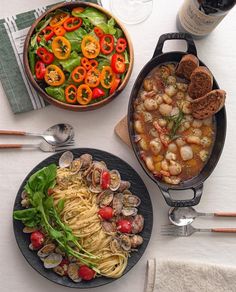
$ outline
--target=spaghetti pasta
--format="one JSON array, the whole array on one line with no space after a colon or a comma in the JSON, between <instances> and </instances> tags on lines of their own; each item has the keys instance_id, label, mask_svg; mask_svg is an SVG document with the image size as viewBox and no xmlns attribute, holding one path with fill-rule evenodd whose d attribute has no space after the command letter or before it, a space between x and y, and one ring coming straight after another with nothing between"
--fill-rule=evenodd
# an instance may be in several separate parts
<instances>
[{"instance_id":1,"label":"spaghetti pasta","mask_svg":"<svg viewBox=\"0 0 236 292\"><path fill-rule=\"evenodd\" d=\"M115 234L109 234L104 231L98 213L99 208L97 202L97 195L91 192L83 179L80 175L74 174L67 168L58 168L57 173L57 179L58 183L54 189L53 195L55 206L61 199L65 200L64 208L61 214L62 221L68 225L72 230L74 235L80 239L80 244L88 251L99 257L95 262L101 275L114 278L120 277L126 268L128 259L128 252L120 249L114 254L110 246ZM65 186L65 181L67 181L67 186Z\"/></svg>"}]
</instances>

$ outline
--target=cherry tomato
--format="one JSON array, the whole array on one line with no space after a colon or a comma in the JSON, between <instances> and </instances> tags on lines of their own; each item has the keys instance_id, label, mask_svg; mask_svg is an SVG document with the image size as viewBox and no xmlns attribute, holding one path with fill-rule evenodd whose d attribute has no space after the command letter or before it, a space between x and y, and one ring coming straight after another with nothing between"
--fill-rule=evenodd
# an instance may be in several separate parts
<instances>
[{"instance_id":1,"label":"cherry tomato","mask_svg":"<svg viewBox=\"0 0 236 292\"><path fill-rule=\"evenodd\" d=\"M131 222L129 220L123 219L118 221L117 222L117 230L123 233L131 233L132 227Z\"/></svg>"},{"instance_id":2,"label":"cherry tomato","mask_svg":"<svg viewBox=\"0 0 236 292\"><path fill-rule=\"evenodd\" d=\"M49 188L47 192L48 196L51 196L54 192L55 191L51 188Z\"/></svg>"},{"instance_id":3,"label":"cherry tomato","mask_svg":"<svg viewBox=\"0 0 236 292\"><path fill-rule=\"evenodd\" d=\"M103 208L101 208L98 212L98 213L102 218L103 219L108 220L112 218L113 216L113 209L111 207L107 206Z\"/></svg>"},{"instance_id":4,"label":"cherry tomato","mask_svg":"<svg viewBox=\"0 0 236 292\"><path fill-rule=\"evenodd\" d=\"M107 189L110 185L111 178L110 177L110 173L107 171L103 171L101 175L101 188L103 189Z\"/></svg>"},{"instance_id":5,"label":"cherry tomato","mask_svg":"<svg viewBox=\"0 0 236 292\"><path fill-rule=\"evenodd\" d=\"M44 234L43 233L39 231L34 231L36 232L31 233L30 239L31 241L31 245L32 243L33 248L38 249L43 245L45 238Z\"/></svg>"},{"instance_id":6,"label":"cherry tomato","mask_svg":"<svg viewBox=\"0 0 236 292\"><path fill-rule=\"evenodd\" d=\"M95 275L96 274L94 270L93 270L87 266L85 265L81 265L78 271L79 278L80 277L84 280L88 281L93 279Z\"/></svg>"},{"instance_id":7,"label":"cherry tomato","mask_svg":"<svg viewBox=\"0 0 236 292\"><path fill-rule=\"evenodd\" d=\"M92 94L92 98L95 99L100 98L98 97L103 97L105 95L105 91L97 87L93 89Z\"/></svg>"}]
</instances>

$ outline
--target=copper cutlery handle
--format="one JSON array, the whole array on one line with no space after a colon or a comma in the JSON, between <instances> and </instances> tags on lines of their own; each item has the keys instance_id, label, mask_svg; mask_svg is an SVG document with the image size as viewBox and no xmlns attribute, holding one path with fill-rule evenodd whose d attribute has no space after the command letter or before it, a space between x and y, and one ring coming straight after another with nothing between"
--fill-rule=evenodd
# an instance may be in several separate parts
<instances>
[{"instance_id":1,"label":"copper cutlery handle","mask_svg":"<svg viewBox=\"0 0 236 292\"><path fill-rule=\"evenodd\" d=\"M0 149L7 149L22 148L23 146L23 144L0 144Z\"/></svg>"},{"instance_id":2,"label":"copper cutlery handle","mask_svg":"<svg viewBox=\"0 0 236 292\"><path fill-rule=\"evenodd\" d=\"M216 212L215 211L214 216L219 217L236 217L236 212Z\"/></svg>"},{"instance_id":3,"label":"copper cutlery handle","mask_svg":"<svg viewBox=\"0 0 236 292\"><path fill-rule=\"evenodd\" d=\"M211 229L212 232L216 232L229 233L236 233L236 228L215 228Z\"/></svg>"},{"instance_id":4,"label":"copper cutlery handle","mask_svg":"<svg viewBox=\"0 0 236 292\"><path fill-rule=\"evenodd\" d=\"M6 130L0 130L0 135L17 135L22 136L26 135L26 132L22 131L18 131Z\"/></svg>"}]
</instances>

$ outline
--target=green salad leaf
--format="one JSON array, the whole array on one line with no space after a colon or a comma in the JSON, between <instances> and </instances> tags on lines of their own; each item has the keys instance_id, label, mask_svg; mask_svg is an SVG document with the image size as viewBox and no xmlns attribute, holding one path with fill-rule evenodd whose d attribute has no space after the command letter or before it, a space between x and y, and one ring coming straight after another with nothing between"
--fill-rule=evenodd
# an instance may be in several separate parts
<instances>
[{"instance_id":1,"label":"green salad leaf","mask_svg":"<svg viewBox=\"0 0 236 292\"><path fill-rule=\"evenodd\" d=\"M80 65L81 57L82 56L80 56L74 51L73 51L68 59L64 60L59 60L60 65L62 66L65 71L72 72L74 68Z\"/></svg>"},{"instance_id":2,"label":"green salad leaf","mask_svg":"<svg viewBox=\"0 0 236 292\"><path fill-rule=\"evenodd\" d=\"M55 208L54 205L53 197L47 194L49 188L54 187L56 183L56 164L52 164L41 169L32 175L30 177L26 184L25 189L29 197L32 206L32 208L14 211L13 216L14 220L19 220L27 226L32 227L36 227L43 230L44 233L57 243L59 247L63 249L66 253L68 255L76 257L79 261L89 266L93 267L94 263L90 260L99 258L86 250L80 245L77 237L73 235L71 228L62 222L59 213L64 209L64 200L59 201ZM73 250L72 246L77 247Z\"/></svg>"},{"instance_id":3,"label":"green salad leaf","mask_svg":"<svg viewBox=\"0 0 236 292\"><path fill-rule=\"evenodd\" d=\"M45 90L49 95L62 102L66 102L65 97L64 88L61 86L56 87L54 86L48 86L50 87L46 87Z\"/></svg>"},{"instance_id":4,"label":"green salad leaf","mask_svg":"<svg viewBox=\"0 0 236 292\"><path fill-rule=\"evenodd\" d=\"M115 25L116 24L114 19L112 18L110 19L106 22L98 23L97 26L103 30L106 34L110 34L114 35L116 34L116 30Z\"/></svg>"},{"instance_id":5,"label":"green salad leaf","mask_svg":"<svg viewBox=\"0 0 236 292\"><path fill-rule=\"evenodd\" d=\"M73 15L75 16L83 18L82 19L86 18L95 26L96 26L101 23L105 23L107 22L107 18L106 15L95 8L91 7L88 7L82 12L77 15Z\"/></svg>"},{"instance_id":6,"label":"green salad leaf","mask_svg":"<svg viewBox=\"0 0 236 292\"><path fill-rule=\"evenodd\" d=\"M81 52L81 42L83 38L87 33L87 31L81 27L80 28L76 30L71 32L67 32L64 36L65 37L70 41L71 45L71 50L74 51Z\"/></svg>"}]
</instances>

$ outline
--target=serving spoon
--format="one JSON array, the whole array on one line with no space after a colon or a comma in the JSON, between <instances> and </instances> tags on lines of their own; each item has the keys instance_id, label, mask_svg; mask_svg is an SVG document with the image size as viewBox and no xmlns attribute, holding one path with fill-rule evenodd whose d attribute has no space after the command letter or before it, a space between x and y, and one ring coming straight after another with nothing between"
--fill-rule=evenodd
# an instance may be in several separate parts
<instances>
[{"instance_id":1,"label":"serving spoon","mask_svg":"<svg viewBox=\"0 0 236 292\"><path fill-rule=\"evenodd\" d=\"M204 216L224 217L236 217L236 213L234 212L222 212L208 213L198 212L192 207L174 207L169 210L169 219L171 222L172 223L177 226L183 226L191 224L197 217Z\"/></svg>"},{"instance_id":2,"label":"serving spoon","mask_svg":"<svg viewBox=\"0 0 236 292\"><path fill-rule=\"evenodd\" d=\"M52 126L46 130L43 134L20 131L2 130L0 130L0 135L8 135L29 136L34 136L43 138L47 143L54 146L61 145L70 141L74 138L74 131L72 126L68 124L64 123L60 123Z\"/></svg>"}]
</instances>

